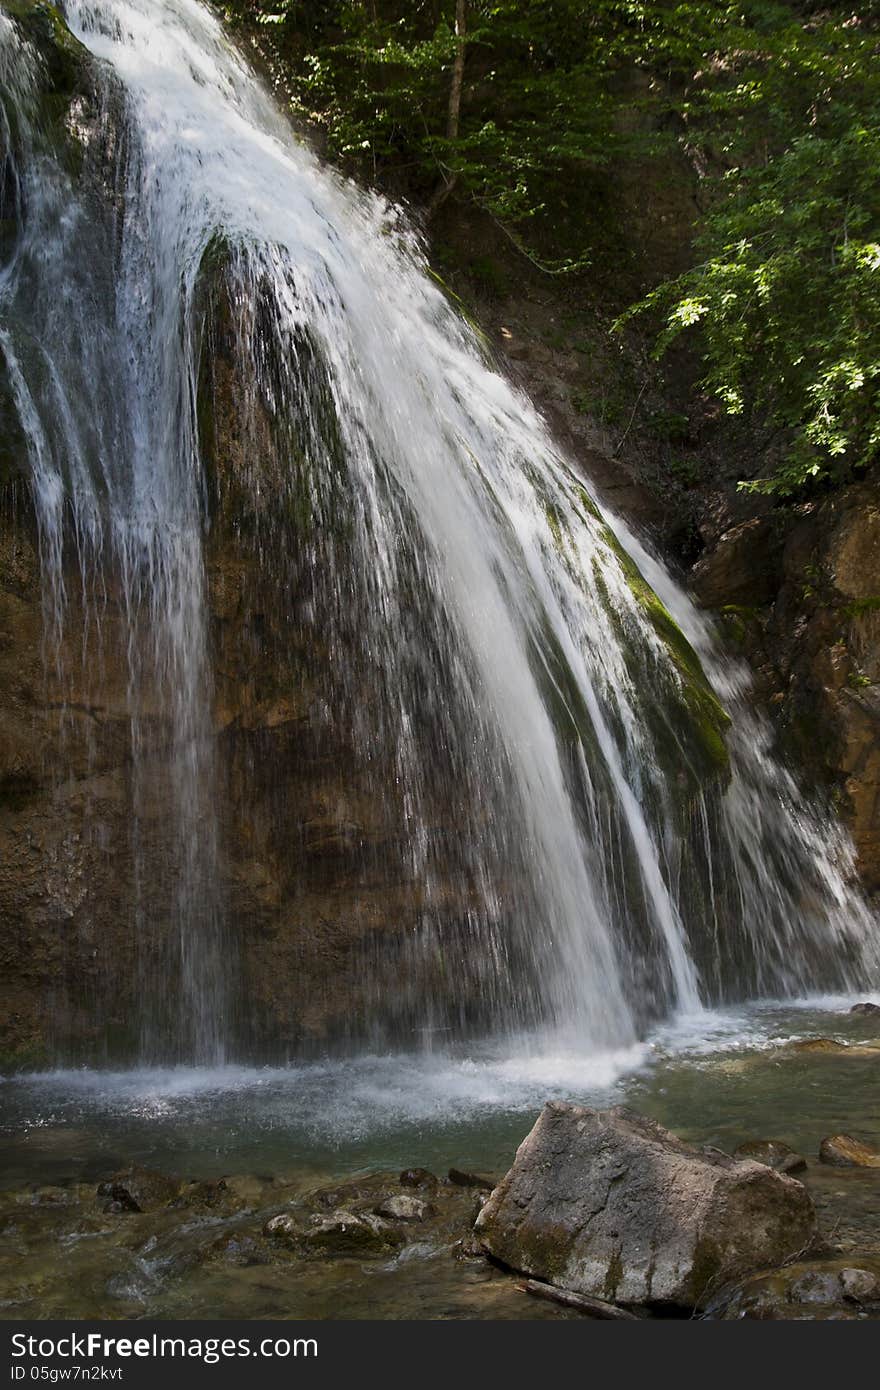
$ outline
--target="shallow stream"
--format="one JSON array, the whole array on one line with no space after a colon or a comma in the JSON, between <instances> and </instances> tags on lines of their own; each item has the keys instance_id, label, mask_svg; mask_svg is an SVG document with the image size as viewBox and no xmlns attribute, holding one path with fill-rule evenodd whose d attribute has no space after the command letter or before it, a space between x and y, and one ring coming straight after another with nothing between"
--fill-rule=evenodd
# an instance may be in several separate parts
<instances>
[{"instance_id":1,"label":"shallow stream","mask_svg":"<svg viewBox=\"0 0 880 1390\"><path fill-rule=\"evenodd\" d=\"M535 1039L506 1048L335 1060L285 1068L58 1073L5 1079L1 1084L0 1305L3 1316L328 1317L559 1317L563 1311L524 1297L511 1277L460 1255L479 1199L475 1191L442 1183L435 1198L437 1216L390 1257L298 1259L265 1252L259 1235L267 1214L290 1207L340 1205L382 1194L405 1167L423 1166L443 1178L451 1166L496 1178L505 1171L544 1101L553 1097L598 1105L626 1104L652 1116L686 1139L731 1151L748 1138L780 1138L807 1157L805 1180L819 1209L821 1232L834 1253L880 1256L880 1170L833 1169L816 1160L821 1138L841 1130L880 1145L880 1029L875 1018L849 1015L852 997L697 1014L664 1028L636 1049L600 1057L540 1051ZM194 1200L183 1209L108 1216L93 1193L97 1184L132 1161L189 1180L229 1179L231 1192L215 1203ZM801 1051L797 1043L819 1037L847 1047Z\"/></svg>"}]
</instances>

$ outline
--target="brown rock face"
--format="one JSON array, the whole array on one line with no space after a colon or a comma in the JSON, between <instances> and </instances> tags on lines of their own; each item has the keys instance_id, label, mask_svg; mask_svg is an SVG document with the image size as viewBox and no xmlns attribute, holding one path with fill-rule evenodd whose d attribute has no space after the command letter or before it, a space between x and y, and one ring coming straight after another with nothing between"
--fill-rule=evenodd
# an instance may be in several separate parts
<instances>
[{"instance_id":1,"label":"brown rock face","mask_svg":"<svg viewBox=\"0 0 880 1390\"><path fill-rule=\"evenodd\" d=\"M279 471L306 464L298 420L280 437L241 372L219 278L205 300L200 416L203 460L210 507L204 551L210 688L207 732L213 781L204 809L216 820L215 895L223 910L223 971L230 984L222 1033L237 1055L285 1055L339 1036L356 1036L375 1020L394 1026L422 999L449 989L443 956L419 946L427 923L461 961L454 1007L465 1014L483 1007L473 955L456 944L472 930L473 886L458 860L459 791L426 715L424 766L438 769L425 829L429 876L412 853L411 822L392 743L371 720L382 704L375 686L381 675L358 639L359 609L333 568L333 516L297 512L298 495L280 505ZM181 955L175 932L175 880L185 859L180 820L173 813L181 773L169 692L150 665L150 624L127 614L123 586L109 561L82 586L72 537L64 580L67 597L59 639L48 622L34 518L21 482L29 467L23 453L0 494L0 1027L0 1069L41 1065L59 1057L100 1062L138 1054L147 1022L153 1036L174 1038ZM318 414L322 404L320 370L302 343L303 395ZM139 673L133 697L131 650Z\"/></svg>"},{"instance_id":2,"label":"brown rock face","mask_svg":"<svg viewBox=\"0 0 880 1390\"><path fill-rule=\"evenodd\" d=\"M769 708L779 732L782 749L795 767L832 796L856 843L859 870L869 890L880 888L880 486L875 482L850 486L823 502L776 510L740 523L721 534L693 569L692 579L697 596L706 606L718 609L732 645L740 648L757 671L757 698Z\"/></svg>"},{"instance_id":3,"label":"brown rock face","mask_svg":"<svg viewBox=\"0 0 880 1390\"><path fill-rule=\"evenodd\" d=\"M490 1197L477 1218L475 1230L487 1252L512 1268L575 1292L620 1303L700 1307L725 1284L763 1266L781 1263L809 1245L815 1233L815 1215L810 1197L801 1184L758 1163L737 1161L716 1151L698 1151L648 1119L622 1108L602 1112L564 1104L548 1104L518 1151L512 1168Z\"/></svg>"}]
</instances>

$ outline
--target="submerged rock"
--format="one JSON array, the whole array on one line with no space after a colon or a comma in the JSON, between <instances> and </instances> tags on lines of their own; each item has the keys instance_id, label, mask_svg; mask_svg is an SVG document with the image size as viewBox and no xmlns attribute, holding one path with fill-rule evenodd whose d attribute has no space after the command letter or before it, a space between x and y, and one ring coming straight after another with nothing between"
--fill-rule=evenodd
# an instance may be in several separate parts
<instances>
[{"instance_id":1,"label":"submerged rock","mask_svg":"<svg viewBox=\"0 0 880 1390\"><path fill-rule=\"evenodd\" d=\"M413 1221L422 1222L434 1215L435 1209L430 1203L414 1196L406 1194L402 1194L388 1197L375 1208L375 1214L384 1219L395 1221Z\"/></svg>"},{"instance_id":2,"label":"submerged rock","mask_svg":"<svg viewBox=\"0 0 880 1390\"><path fill-rule=\"evenodd\" d=\"M223 1234L210 1246L209 1258L219 1260L226 1264L239 1267L248 1267L267 1264L269 1260L257 1241L249 1235L239 1233Z\"/></svg>"},{"instance_id":3,"label":"submerged rock","mask_svg":"<svg viewBox=\"0 0 880 1390\"><path fill-rule=\"evenodd\" d=\"M860 1043L846 1043L827 1038L817 1038L798 1041L786 1045L786 1050L800 1053L836 1056L845 1056L849 1058L872 1058L880 1061L880 1044L868 1042Z\"/></svg>"},{"instance_id":4,"label":"submerged rock","mask_svg":"<svg viewBox=\"0 0 880 1390\"><path fill-rule=\"evenodd\" d=\"M492 1181L482 1176L473 1174L451 1167L448 1172L448 1181L453 1185L478 1189L483 1191L492 1192L494 1185Z\"/></svg>"},{"instance_id":5,"label":"submerged rock","mask_svg":"<svg viewBox=\"0 0 880 1390\"><path fill-rule=\"evenodd\" d=\"M386 1222L374 1214L357 1215L347 1210L339 1209L326 1216L313 1216L312 1226L303 1236L304 1245L313 1252L328 1256L351 1256L358 1257L381 1256L401 1243L401 1236Z\"/></svg>"},{"instance_id":6,"label":"submerged rock","mask_svg":"<svg viewBox=\"0 0 880 1390\"><path fill-rule=\"evenodd\" d=\"M401 1172L399 1180L402 1186L424 1190L432 1192L436 1190L439 1184L435 1175L424 1168L414 1167Z\"/></svg>"},{"instance_id":7,"label":"submerged rock","mask_svg":"<svg viewBox=\"0 0 880 1390\"><path fill-rule=\"evenodd\" d=\"M868 1312L874 1315L880 1310L880 1261L856 1259L797 1262L784 1268L760 1273L718 1296L707 1310L708 1316L730 1320L746 1318L765 1319L809 1318L826 1317L846 1319Z\"/></svg>"},{"instance_id":8,"label":"submerged rock","mask_svg":"<svg viewBox=\"0 0 880 1390\"><path fill-rule=\"evenodd\" d=\"M739 1145L734 1151L734 1157L738 1159L749 1159L766 1165L782 1173L793 1173L805 1170L808 1166L805 1158L783 1142L778 1140L750 1140Z\"/></svg>"},{"instance_id":9,"label":"submerged rock","mask_svg":"<svg viewBox=\"0 0 880 1390\"><path fill-rule=\"evenodd\" d=\"M109 1199L110 1203L119 1204L109 1209L136 1212L147 1212L170 1205L182 1191L180 1181L158 1172L136 1165L130 1167L117 1173L109 1180L98 1185L96 1196Z\"/></svg>"},{"instance_id":10,"label":"submerged rock","mask_svg":"<svg viewBox=\"0 0 880 1390\"><path fill-rule=\"evenodd\" d=\"M194 1181L187 1184L174 1201L175 1206L190 1208L197 1210L212 1210L240 1205L235 1195L229 1188L225 1178Z\"/></svg>"},{"instance_id":11,"label":"submerged rock","mask_svg":"<svg viewBox=\"0 0 880 1390\"><path fill-rule=\"evenodd\" d=\"M839 1134L822 1139L819 1149L819 1158L821 1162L832 1166L847 1167L880 1168L880 1150L870 1144L846 1134Z\"/></svg>"},{"instance_id":12,"label":"submerged rock","mask_svg":"<svg viewBox=\"0 0 880 1390\"><path fill-rule=\"evenodd\" d=\"M653 1121L622 1108L603 1111L550 1102L519 1149L513 1165L476 1219L475 1230L486 1252L512 1268L573 1291L619 1303L701 1307L721 1286L754 1270L789 1259L809 1247L815 1237L815 1213L809 1194L800 1183L761 1164L691 1147Z\"/></svg>"},{"instance_id":13,"label":"submerged rock","mask_svg":"<svg viewBox=\"0 0 880 1390\"><path fill-rule=\"evenodd\" d=\"M839 1054L849 1051L848 1044L826 1037L796 1040L786 1045L788 1050L803 1053Z\"/></svg>"},{"instance_id":14,"label":"submerged rock","mask_svg":"<svg viewBox=\"0 0 880 1390\"><path fill-rule=\"evenodd\" d=\"M850 1014L861 1016L880 1016L880 1005L870 1002L861 1002L854 1005L850 1010Z\"/></svg>"}]
</instances>

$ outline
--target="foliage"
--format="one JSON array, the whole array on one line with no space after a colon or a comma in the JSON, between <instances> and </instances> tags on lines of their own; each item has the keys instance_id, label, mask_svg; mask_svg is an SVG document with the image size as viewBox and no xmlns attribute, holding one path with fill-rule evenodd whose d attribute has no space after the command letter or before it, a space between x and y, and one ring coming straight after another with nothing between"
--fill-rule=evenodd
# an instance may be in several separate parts
<instances>
[{"instance_id":1,"label":"foliage","mask_svg":"<svg viewBox=\"0 0 880 1390\"><path fill-rule=\"evenodd\" d=\"M385 5L348 0L318 7L298 0L275 0L270 12L263 4L240 0L225 6L227 16L240 23L257 20L274 31L272 42L288 63L295 107L325 131L329 156L363 168L374 179L405 167L410 189L427 202L453 188L494 216L525 250L536 218L556 216L561 192L588 171L602 169L633 155L643 157L674 138L658 118L674 109L670 95L657 84L635 87L625 79L637 67L660 66L666 75L684 81L717 26L713 6L648 4L621 0L469 0L466 9L466 69L458 133L450 139L447 120L451 70L456 55L455 0L390 0ZM561 271L586 264L590 247L570 246L552 267ZM653 130L632 118L637 107L650 108L658 117Z\"/></svg>"},{"instance_id":2,"label":"foliage","mask_svg":"<svg viewBox=\"0 0 880 1390\"><path fill-rule=\"evenodd\" d=\"M738 3L680 3L664 0L467 0L465 36L455 36L456 0L230 0L222 7L231 22L258 34L283 65L293 106L324 132L328 154L375 180L401 184L430 211L449 195L477 203L533 261L554 272L584 268L593 252L584 218L562 216L570 194L595 175L680 143L702 175L702 214L693 269L656 289L623 318L648 311L660 315L658 353L684 334L698 342L705 366L704 384L726 411L776 432L783 460L770 476L744 485L785 494L848 477L873 465L880 444L880 4L875 0L836 4L818 0L742 0ZM466 72L454 134L449 119L452 68L462 44Z\"/></svg>"},{"instance_id":3,"label":"foliage","mask_svg":"<svg viewBox=\"0 0 880 1390\"><path fill-rule=\"evenodd\" d=\"M705 363L705 384L728 413L766 420L783 433L783 460L771 475L744 483L743 487L785 495L846 479L873 466L880 448L880 77L875 15L823 14L806 25L795 23L790 9L775 7L780 14L764 13L769 27L739 52L725 83L711 86L701 97L702 137L727 161L697 240L698 264L675 281L660 286L630 313L651 309L663 314L658 353L690 329L699 332Z\"/></svg>"}]
</instances>

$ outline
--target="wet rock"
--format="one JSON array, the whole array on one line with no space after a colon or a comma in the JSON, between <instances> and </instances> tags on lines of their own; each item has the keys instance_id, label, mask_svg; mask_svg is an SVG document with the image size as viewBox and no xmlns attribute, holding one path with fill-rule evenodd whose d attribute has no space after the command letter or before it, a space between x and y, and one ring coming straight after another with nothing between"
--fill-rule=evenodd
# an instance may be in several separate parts
<instances>
[{"instance_id":1,"label":"wet rock","mask_svg":"<svg viewBox=\"0 0 880 1390\"><path fill-rule=\"evenodd\" d=\"M33 1190L17 1199L30 1205L48 1207L69 1206L77 1201L76 1194L67 1189L54 1186L45 1186Z\"/></svg>"},{"instance_id":2,"label":"wet rock","mask_svg":"<svg viewBox=\"0 0 880 1390\"><path fill-rule=\"evenodd\" d=\"M118 1215L137 1210L137 1208L124 1200L111 1198L105 1201L100 1208L103 1213L113 1215Z\"/></svg>"},{"instance_id":3,"label":"wet rock","mask_svg":"<svg viewBox=\"0 0 880 1390\"><path fill-rule=\"evenodd\" d=\"M734 1157L738 1159L750 1159L768 1166L783 1173L794 1173L805 1170L807 1166L805 1158L783 1142L778 1140L750 1140L739 1145L734 1151Z\"/></svg>"},{"instance_id":4,"label":"wet rock","mask_svg":"<svg viewBox=\"0 0 880 1390\"><path fill-rule=\"evenodd\" d=\"M702 605L717 607L731 604L757 606L774 601L782 576L783 537L772 514L765 517L754 517L731 528L719 538L713 550L703 555L694 566L690 576L692 585Z\"/></svg>"},{"instance_id":5,"label":"wet rock","mask_svg":"<svg viewBox=\"0 0 880 1390\"><path fill-rule=\"evenodd\" d=\"M807 1053L840 1054L849 1050L845 1043L827 1037L815 1038L798 1040L787 1044L787 1049L794 1052Z\"/></svg>"},{"instance_id":6,"label":"wet rock","mask_svg":"<svg viewBox=\"0 0 880 1390\"><path fill-rule=\"evenodd\" d=\"M262 1229L264 1236L280 1241L295 1242L299 1240L303 1234L302 1229L294 1216L288 1213L279 1213L267 1220Z\"/></svg>"},{"instance_id":7,"label":"wet rock","mask_svg":"<svg viewBox=\"0 0 880 1390\"><path fill-rule=\"evenodd\" d=\"M98 1185L97 1195L119 1204L122 1210L133 1212L149 1212L169 1205L180 1195L181 1182L166 1175L135 1165L130 1167L117 1173L109 1180Z\"/></svg>"},{"instance_id":8,"label":"wet rock","mask_svg":"<svg viewBox=\"0 0 880 1390\"><path fill-rule=\"evenodd\" d=\"M834 1166L845 1167L880 1168L880 1149L846 1134L838 1134L822 1139L819 1149L819 1158L821 1162Z\"/></svg>"},{"instance_id":9,"label":"wet rock","mask_svg":"<svg viewBox=\"0 0 880 1390\"><path fill-rule=\"evenodd\" d=\"M485 1252L481 1242L475 1235L469 1235L455 1242L452 1248L453 1258L459 1261L485 1261Z\"/></svg>"},{"instance_id":10,"label":"wet rock","mask_svg":"<svg viewBox=\"0 0 880 1390\"><path fill-rule=\"evenodd\" d=\"M414 1196L405 1194L391 1196L387 1198L375 1208L375 1214L382 1218L393 1221L403 1221L422 1222L435 1215L435 1208L428 1202Z\"/></svg>"},{"instance_id":11,"label":"wet rock","mask_svg":"<svg viewBox=\"0 0 880 1390\"><path fill-rule=\"evenodd\" d=\"M860 1043L846 1043L827 1038L803 1040L787 1044L785 1050L799 1053L820 1054L853 1058L873 1058L880 1061L880 1045L870 1042Z\"/></svg>"},{"instance_id":12,"label":"wet rock","mask_svg":"<svg viewBox=\"0 0 880 1390\"><path fill-rule=\"evenodd\" d=\"M187 1184L172 1204L177 1207L193 1208L199 1210L212 1210L234 1204L234 1194L229 1190L226 1180L222 1179L196 1181Z\"/></svg>"},{"instance_id":13,"label":"wet rock","mask_svg":"<svg viewBox=\"0 0 880 1390\"><path fill-rule=\"evenodd\" d=\"M701 1307L722 1285L762 1267L783 1262L809 1247L815 1236L815 1213L809 1194L799 1182L764 1165L689 1146L651 1120L622 1108L600 1111L555 1102L547 1105L518 1151L512 1168L494 1191L476 1220L475 1231L487 1253L510 1267L560 1287L617 1303Z\"/></svg>"},{"instance_id":14,"label":"wet rock","mask_svg":"<svg viewBox=\"0 0 880 1390\"><path fill-rule=\"evenodd\" d=\"M482 1176L473 1174L451 1167L448 1172L448 1181L453 1185L478 1189L488 1192L493 1191L494 1185L492 1181Z\"/></svg>"},{"instance_id":15,"label":"wet rock","mask_svg":"<svg viewBox=\"0 0 880 1390\"><path fill-rule=\"evenodd\" d=\"M865 1313L875 1314L880 1311L880 1262L872 1260L800 1261L784 1268L759 1273L730 1290L722 1291L707 1310L708 1316L730 1320L748 1318L769 1320L818 1316L846 1319Z\"/></svg>"},{"instance_id":16,"label":"wet rock","mask_svg":"<svg viewBox=\"0 0 880 1390\"><path fill-rule=\"evenodd\" d=\"M272 1186L272 1179L259 1177L251 1175L229 1176L223 1179L230 1203L239 1209L251 1207L260 1207L266 1200L266 1188Z\"/></svg>"},{"instance_id":17,"label":"wet rock","mask_svg":"<svg viewBox=\"0 0 880 1390\"><path fill-rule=\"evenodd\" d=\"M850 1010L850 1014L860 1016L880 1016L880 1006L871 1002L861 1002L854 1005Z\"/></svg>"},{"instance_id":18,"label":"wet rock","mask_svg":"<svg viewBox=\"0 0 880 1390\"><path fill-rule=\"evenodd\" d=\"M370 1214L357 1215L350 1211L339 1209L326 1216L313 1215L311 1228L304 1233L303 1240L307 1249L328 1256L368 1257L386 1255L388 1251L401 1243L401 1238L393 1227L376 1215Z\"/></svg>"},{"instance_id":19,"label":"wet rock","mask_svg":"<svg viewBox=\"0 0 880 1390\"><path fill-rule=\"evenodd\" d=\"M407 1169L401 1172L399 1180L402 1186L432 1192L436 1191L439 1184L435 1175L426 1169L417 1167Z\"/></svg>"}]
</instances>

